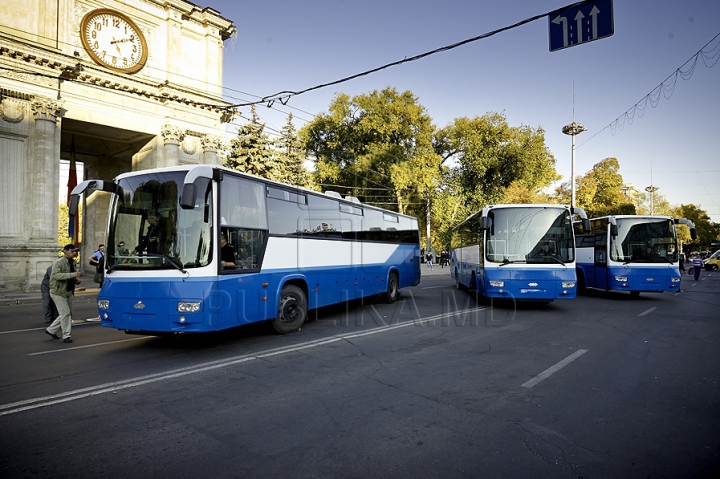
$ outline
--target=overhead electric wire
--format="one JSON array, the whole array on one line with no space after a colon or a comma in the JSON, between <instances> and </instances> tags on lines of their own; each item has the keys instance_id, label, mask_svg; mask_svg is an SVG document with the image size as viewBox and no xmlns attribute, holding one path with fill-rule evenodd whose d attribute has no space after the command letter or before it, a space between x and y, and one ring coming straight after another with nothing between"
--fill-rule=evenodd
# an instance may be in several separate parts
<instances>
[{"instance_id":1,"label":"overhead electric wire","mask_svg":"<svg viewBox=\"0 0 720 479\"><path fill-rule=\"evenodd\" d=\"M262 104L269 103L271 106L273 102L278 101L285 105L292 96L295 96L315 90L342 83L380 71L391 67L418 60L437 53L448 51L467 44L483 39L488 38L497 34L526 24L534 21L560 12L567 9L573 8L596 0L582 0L546 13L540 14L501 28L449 45L407 58L393 62L359 73L337 80L321 84L298 91L285 90L274 94L263 97L261 100L257 101L232 105L232 107L237 107L250 106L254 104Z\"/></svg>"},{"instance_id":2,"label":"overhead electric wire","mask_svg":"<svg viewBox=\"0 0 720 479\"><path fill-rule=\"evenodd\" d=\"M640 100L609 124L588 138L577 146L578 148L590 141L606 129L610 128L613 136L618 129L622 130L626 121L629 125L633 123L636 113L640 118L644 115L648 102L654 109L658 105L661 99L661 95L668 99L672 96L679 75L684 80L688 80L692 77L699 58L702 58L704 63L707 68L712 68L720 59L720 41L714 46L707 51L704 50L717 39L720 37L720 33L718 33L698 51L657 86ZM687 71L683 71L683 67L691 63Z\"/></svg>"}]
</instances>

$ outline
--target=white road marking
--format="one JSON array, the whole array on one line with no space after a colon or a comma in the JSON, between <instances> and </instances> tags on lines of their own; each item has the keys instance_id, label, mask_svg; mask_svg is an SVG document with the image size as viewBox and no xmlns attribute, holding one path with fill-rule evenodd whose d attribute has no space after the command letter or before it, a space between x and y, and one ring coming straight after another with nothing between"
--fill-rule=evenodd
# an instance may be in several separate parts
<instances>
[{"instance_id":1,"label":"white road marking","mask_svg":"<svg viewBox=\"0 0 720 479\"><path fill-rule=\"evenodd\" d=\"M547 369L533 378L522 384L521 387L525 387L530 388L547 378L561 369L579 357L588 352L588 350L580 349L566 358Z\"/></svg>"},{"instance_id":2,"label":"white road marking","mask_svg":"<svg viewBox=\"0 0 720 479\"><path fill-rule=\"evenodd\" d=\"M411 326L416 326L448 318L447 312L426 318L415 320L388 326L383 326L360 332L310 341L296 345L270 349L251 354L246 354L225 359L203 363L195 366L187 367L126 380L102 384L42 397L29 399L7 404L0 405L0 416L7 415L29 410L81 399L88 397L152 383L226 367L242 363L260 359L322 346L337 342L390 331ZM486 308L473 308L454 312L451 316L473 313L482 311ZM150 338L136 338L135 340Z\"/></svg>"},{"instance_id":3,"label":"white road marking","mask_svg":"<svg viewBox=\"0 0 720 479\"><path fill-rule=\"evenodd\" d=\"M60 353L75 350L96 347L112 344L148 339L152 338L150 335L145 337L140 337L129 339L120 340L100 343L95 343L87 345L67 347L60 349L31 353L28 354L28 356L34 356L47 354Z\"/></svg>"},{"instance_id":4,"label":"white road marking","mask_svg":"<svg viewBox=\"0 0 720 479\"><path fill-rule=\"evenodd\" d=\"M46 326L39 328L33 328L17 330L5 331L0 332L0 334L4 334L19 333L33 331L39 331L45 329L51 324L49 322ZM87 324L83 322L79 323L73 322L72 325L74 327L82 326Z\"/></svg>"},{"instance_id":5,"label":"white road marking","mask_svg":"<svg viewBox=\"0 0 720 479\"><path fill-rule=\"evenodd\" d=\"M638 315L640 317L644 316L650 313L656 309L658 309L655 307L653 307L643 312Z\"/></svg>"}]
</instances>

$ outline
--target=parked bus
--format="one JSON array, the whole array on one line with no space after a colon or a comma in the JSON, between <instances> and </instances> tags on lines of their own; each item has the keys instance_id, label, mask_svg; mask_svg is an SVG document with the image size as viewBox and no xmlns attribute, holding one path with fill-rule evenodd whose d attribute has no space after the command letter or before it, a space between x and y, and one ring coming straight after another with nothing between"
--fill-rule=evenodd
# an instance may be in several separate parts
<instances>
[{"instance_id":1,"label":"parked bus","mask_svg":"<svg viewBox=\"0 0 720 479\"><path fill-rule=\"evenodd\" d=\"M675 224L689 225L692 239L697 237L694 223L684 219L677 219L667 216L617 215L590 219L590 232L576 235L578 280L580 289L586 288L594 288L606 291L626 291L636 298L642 292L679 291L682 278L679 269L679 251Z\"/></svg>"},{"instance_id":2,"label":"parked bus","mask_svg":"<svg viewBox=\"0 0 720 479\"><path fill-rule=\"evenodd\" d=\"M587 227L587 216L582 209L550 204L490 205L469 217L452 231L450 261L451 275L459 289L469 289L488 298L511 298L518 300L550 301L562 298L574 298L576 294L575 247L573 228L573 217L576 213Z\"/></svg>"},{"instance_id":3,"label":"parked bus","mask_svg":"<svg viewBox=\"0 0 720 479\"><path fill-rule=\"evenodd\" d=\"M76 214L80 194L91 189L112 192L107 229L106 278L97 301L103 327L148 334L214 331L268 319L279 333L296 331L307 318L308 310L382 293L389 303L398 300L400 288L417 285L420 280L420 254L417 218L359 203L356 198L321 193L263 179L218 166L195 165L140 171L120 175L113 181L87 180L72 191L70 213Z\"/></svg>"}]
</instances>

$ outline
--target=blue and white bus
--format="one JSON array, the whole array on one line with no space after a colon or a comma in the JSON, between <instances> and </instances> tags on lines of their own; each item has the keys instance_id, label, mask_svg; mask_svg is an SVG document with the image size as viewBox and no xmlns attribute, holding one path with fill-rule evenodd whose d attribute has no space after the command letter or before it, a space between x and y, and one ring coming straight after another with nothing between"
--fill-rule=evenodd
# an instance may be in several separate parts
<instances>
[{"instance_id":1,"label":"blue and white bus","mask_svg":"<svg viewBox=\"0 0 720 479\"><path fill-rule=\"evenodd\" d=\"M295 332L308 317L308 310L382 293L389 303L398 300L400 288L417 285L421 279L418 219L360 203L356 198L312 191L263 179L218 166L196 165L157 169L121 174L113 181L87 180L73 189L70 212L75 215L80 194L93 189L112 193L107 229L106 278L97 300L102 326L137 333L181 333L214 331L268 319L279 333Z\"/></svg>"},{"instance_id":2,"label":"blue and white bus","mask_svg":"<svg viewBox=\"0 0 720 479\"><path fill-rule=\"evenodd\" d=\"M505 298L519 300L548 301L563 298L574 298L576 294L575 248L573 228L573 216L577 214L587 227L587 216L582 209L552 204L513 204L509 205L491 205L472 215L454 229L451 241L451 275L459 289L469 289L488 298Z\"/></svg>"},{"instance_id":3,"label":"blue and white bus","mask_svg":"<svg viewBox=\"0 0 720 479\"><path fill-rule=\"evenodd\" d=\"M633 296L638 296L642 292L679 291L681 282L681 275L679 271L678 243L675 224L684 224L689 226L692 239L697 237L694 224L687 219L675 219L669 216L616 215L590 219L590 232L576 235L578 280L580 288L592 288L608 291L627 291Z\"/></svg>"}]
</instances>

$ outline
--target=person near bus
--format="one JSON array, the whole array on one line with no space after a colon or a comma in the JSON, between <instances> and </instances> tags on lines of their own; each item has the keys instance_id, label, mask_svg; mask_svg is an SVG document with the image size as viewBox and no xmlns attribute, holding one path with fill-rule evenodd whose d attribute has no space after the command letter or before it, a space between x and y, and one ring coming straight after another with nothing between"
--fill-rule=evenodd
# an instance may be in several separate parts
<instances>
[{"instance_id":1,"label":"person near bus","mask_svg":"<svg viewBox=\"0 0 720 479\"><path fill-rule=\"evenodd\" d=\"M62 338L65 343L72 343L71 333L72 323L72 299L74 295L75 285L80 283L78 278L82 276L82 272L76 270L75 259L79 249L73 244L66 244L63 249L63 255L53 264L50 281L50 295L58 310L59 316L45 329L45 333L55 339L61 339L56 333L62 329Z\"/></svg>"},{"instance_id":2,"label":"person near bus","mask_svg":"<svg viewBox=\"0 0 720 479\"><path fill-rule=\"evenodd\" d=\"M699 280L700 272L703 267L703 262L699 254L697 253L696 253L692 261L692 265L695 281Z\"/></svg>"},{"instance_id":3,"label":"person near bus","mask_svg":"<svg viewBox=\"0 0 720 479\"><path fill-rule=\"evenodd\" d=\"M104 281L104 272L105 252L105 248L104 244L100 244L95 252L90 256L89 262L95 269L94 282L99 283L99 286L101 289Z\"/></svg>"},{"instance_id":4,"label":"person near bus","mask_svg":"<svg viewBox=\"0 0 720 479\"><path fill-rule=\"evenodd\" d=\"M431 251L428 251L426 254L426 260L428 267L429 270L433 270L433 255Z\"/></svg>"}]
</instances>

